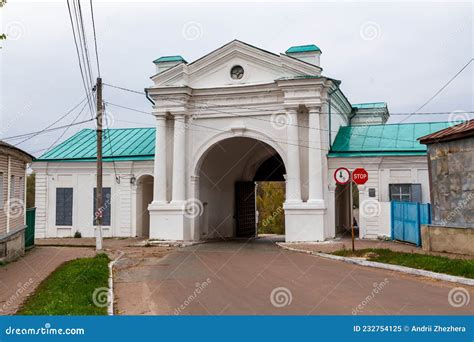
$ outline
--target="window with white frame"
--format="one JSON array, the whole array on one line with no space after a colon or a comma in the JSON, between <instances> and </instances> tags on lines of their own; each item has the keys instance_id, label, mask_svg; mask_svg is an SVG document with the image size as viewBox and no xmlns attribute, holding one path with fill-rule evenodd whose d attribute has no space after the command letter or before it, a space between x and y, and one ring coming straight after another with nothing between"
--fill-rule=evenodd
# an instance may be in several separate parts
<instances>
[{"instance_id":1,"label":"window with white frame","mask_svg":"<svg viewBox=\"0 0 474 342\"><path fill-rule=\"evenodd\" d=\"M389 191L390 201L409 202L421 202L421 184L389 184Z\"/></svg>"}]
</instances>

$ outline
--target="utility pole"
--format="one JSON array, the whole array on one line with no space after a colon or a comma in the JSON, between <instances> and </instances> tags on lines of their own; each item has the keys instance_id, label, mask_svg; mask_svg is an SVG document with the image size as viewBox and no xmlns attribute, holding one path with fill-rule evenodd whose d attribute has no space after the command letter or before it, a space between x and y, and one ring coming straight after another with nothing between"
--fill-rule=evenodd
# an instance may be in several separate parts
<instances>
[{"instance_id":1,"label":"utility pole","mask_svg":"<svg viewBox=\"0 0 474 342\"><path fill-rule=\"evenodd\" d=\"M351 235L352 249L352 253L356 252L355 251L355 237L354 224L353 199L353 183L352 174L351 172L350 182L349 180L350 186L350 214L351 212L350 219Z\"/></svg>"},{"instance_id":2,"label":"utility pole","mask_svg":"<svg viewBox=\"0 0 474 342\"><path fill-rule=\"evenodd\" d=\"M98 251L102 250L102 232L103 210L103 206L102 189L103 179L102 156L102 122L103 118L102 87L102 80L99 76L97 79L96 88L97 112L96 118L97 126L96 134L97 136L97 174L96 197L96 210L95 214L96 226L96 250Z\"/></svg>"}]
</instances>

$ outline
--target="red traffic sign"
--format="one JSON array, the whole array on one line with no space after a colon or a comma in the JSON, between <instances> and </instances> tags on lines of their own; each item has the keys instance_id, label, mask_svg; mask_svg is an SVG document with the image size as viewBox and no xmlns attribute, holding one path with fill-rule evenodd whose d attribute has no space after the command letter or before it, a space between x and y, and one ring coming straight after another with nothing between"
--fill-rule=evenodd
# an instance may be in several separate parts
<instances>
[{"instance_id":1,"label":"red traffic sign","mask_svg":"<svg viewBox=\"0 0 474 342\"><path fill-rule=\"evenodd\" d=\"M363 168L356 168L352 173L352 179L356 184L361 185L365 184L368 180L368 172Z\"/></svg>"},{"instance_id":2,"label":"red traffic sign","mask_svg":"<svg viewBox=\"0 0 474 342\"><path fill-rule=\"evenodd\" d=\"M341 168L336 169L334 173L334 178L337 183L342 185L347 183L350 181L351 177L350 172L347 168L343 167L339 167Z\"/></svg>"}]
</instances>

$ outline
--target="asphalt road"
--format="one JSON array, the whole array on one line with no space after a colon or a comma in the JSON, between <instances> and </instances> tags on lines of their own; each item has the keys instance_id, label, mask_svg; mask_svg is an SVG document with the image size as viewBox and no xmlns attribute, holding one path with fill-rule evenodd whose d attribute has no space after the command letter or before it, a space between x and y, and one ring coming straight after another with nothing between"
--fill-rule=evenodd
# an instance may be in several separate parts
<instances>
[{"instance_id":1,"label":"asphalt road","mask_svg":"<svg viewBox=\"0 0 474 342\"><path fill-rule=\"evenodd\" d=\"M468 286L450 291L460 285L383 270L357 266L281 249L268 239L259 239L251 241L237 241L208 243L174 250L162 258L152 256L137 261L126 257L119 262L115 278L115 292L117 299L118 314L173 315L352 315L471 315L474 311L474 289Z\"/></svg>"}]
</instances>

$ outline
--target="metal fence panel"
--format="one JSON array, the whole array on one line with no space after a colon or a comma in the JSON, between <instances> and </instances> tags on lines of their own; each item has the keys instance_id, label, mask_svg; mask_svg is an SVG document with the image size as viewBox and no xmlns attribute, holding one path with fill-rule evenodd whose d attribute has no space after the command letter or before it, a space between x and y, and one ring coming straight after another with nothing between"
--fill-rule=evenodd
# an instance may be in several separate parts
<instances>
[{"instance_id":1,"label":"metal fence panel","mask_svg":"<svg viewBox=\"0 0 474 342\"><path fill-rule=\"evenodd\" d=\"M392 239L412 243L418 246L421 246L421 224L427 224L431 223L431 213L429 204L423 204L416 202L401 202L391 201L391 231Z\"/></svg>"},{"instance_id":2,"label":"metal fence panel","mask_svg":"<svg viewBox=\"0 0 474 342\"><path fill-rule=\"evenodd\" d=\"M26 249L31 248L34 246L35 234L35 214L36 208L27 208L26 211L26 223L27 227L25 231L25 247Z\"/></svg>"}]
</instances>

